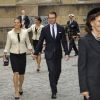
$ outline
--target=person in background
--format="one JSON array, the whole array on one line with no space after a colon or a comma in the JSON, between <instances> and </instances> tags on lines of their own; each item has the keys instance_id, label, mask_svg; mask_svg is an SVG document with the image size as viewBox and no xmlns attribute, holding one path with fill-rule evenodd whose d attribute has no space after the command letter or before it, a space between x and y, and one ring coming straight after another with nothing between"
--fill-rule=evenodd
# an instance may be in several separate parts
<instances>
[{"instance_id":1,"label":"person in background","mask_svg":"<svg viewBox=\"0 0 100 100\"><path fill-rule=\"evenodd\" d=\"M62 46L63 46L65 54L65 57L67 61L69 57L68 54L68 48L66 44L67 44L66 35L65 36L65 31L64 27L60 26L62 25L57 24L56 20L57 16L56 12L50 12L48 15L48 20L49 24L42 29L38 44L35 50L33 57L35 59L41 51L43 49L41 49L43 45L44 39L46 44L45 47L45 55L46 61L48 68L49 74L49 78L52 94L51 98L54 99L56 99L57 90L57 86L61 71L61 67L62 51Z\"/></svg>"},{"instance_id":2,"label":"person in background","mask_svg":"<svg viewBox=\"0 0 100 100\"><path fill-rule=\"evenodd\" d=\"M26 30L29 26L30 22L29 18L26 14L25 10L21 10L21 16L19 16L17 17L21 20L22 24L22 28L26 28Z\"/></svg>"},{"instance_id":3,"label":"person in background","mask_svg":"<svg viewBox=\"0 0 100 100\"><path fill-rule=\"evenodd\" d=\"M84 35L86 36L80 38L79 43L79 50L78 67L79 79L80 91L83 96L84 96L84 100L100 100L100 7L96 8L94 8L88 12L86 21L86 25L87 35Z\"/></svg>"},{"instance_id":4,"label":"person in background","mask_svg":"<svg viewBox=\"0 0 100 100\"><path fill-rule=\"evenodd\" d=\"M69 56L72 50L72 48L73 48L75 52L75 56L79 55L78 54L78 50L75 43L75 40L79 33L80 32L78 24L74 19L74 14L69 14L69 21L67 22L66 29L65 28L67 35L68 33L69 43Z\"/></svg>"},{"instance_id":5,"label":"person in background","mask_svg":"<svg viewBox=\"0 0 100 100\"><path fill-rule=\"evenodd\" d=\"M41 24L42 22L41 18L38 16L36 17L35 18L35 24L34 24L29 28L27 30L28 32L32 31L33 35L32 37L34 50L35 50L38 43L41 32L41 31L44 26ZM41 56L41 52L40 52L36 59L37 65L37 72L41 71L40 70Z\"/></svg>"},{"instance_id":6,"label":"person in background","mask_svg":"<svg viewBox=\"0 0 100 100\"><path fill-rule=\"evenodd\" d=\"M32 48L31 43L30 43L28 34L26 30L21 28L22 24L21 26L21 20L18 18L17 17L14 21L14 28L10 31L9 31L7 35L7 39L4 51L4 55L8 55L6 54L10 52L10 57L11 65L13 72L13 80L15 92L15 99L20 99L20 95L24 94L23 93L23 89L22 88L24 80L24 76L26 67L26 56L27 48L28 48L31 53L32 53ZM27 43L27 47L26 46Z\"/></svg>"}]
</instances>

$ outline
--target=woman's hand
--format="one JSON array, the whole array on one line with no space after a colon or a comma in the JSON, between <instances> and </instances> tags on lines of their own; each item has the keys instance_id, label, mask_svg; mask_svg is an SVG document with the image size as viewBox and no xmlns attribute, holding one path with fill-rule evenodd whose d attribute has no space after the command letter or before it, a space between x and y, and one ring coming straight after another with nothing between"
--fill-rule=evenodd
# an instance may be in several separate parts
<instances>
[{"instance_id":1,"label":"woman's hand","mask_svg":"<svg viewBox=\"0 0 100 100\"><path fill-rule=\"evenodd\" d=\"M65 55L65 60L68 61L69 59L69 55Z\"/></svg>"},{"instance_id":2,"label":"woman's hand","mask_svg":"<svg viewBox=\"0 0 100 100\"><path fill-rule=\"evenodd\" d=\"M38 56L33 54L32 57L34 61L37 57Z\"/></svg>"},{"instance_id":3,"label":"woman's hand","mask_svg":"<svg viewBox=\"0 0 100 100\"><path fill-rule=\"evenodd\" d=\"M89 97L89 92L87 91L80 93L88 99Z\"/></svg>"},{"instance_id":4,"label":"woman's hand","mask_svg":"<svg viewBox=\"0 0 100 100\"><path fill-rule=\"evenodd\" d=\"M35 54L31 51L31 55L34 61L37 57L37 55L33 55Z\"/></svg>"},{"instance_id":5,"label":"woman's hand","mask_svg":"<svg viewBox=\"0 0 100 100\"><path fill-rule=\"evenodd\" d=\"M28 50L31 52L33 52L33 50L31 49Z\"/></svg>"},{"instance_id":6,"label":"woman's hand","mask_svg":"<svg viewBox=\"0 0 100 100\"><path fill-rule=\"evenodd\" d=\"M4 52L4 55L7 55L7 52Z\"/></svg>"}]
</instances>

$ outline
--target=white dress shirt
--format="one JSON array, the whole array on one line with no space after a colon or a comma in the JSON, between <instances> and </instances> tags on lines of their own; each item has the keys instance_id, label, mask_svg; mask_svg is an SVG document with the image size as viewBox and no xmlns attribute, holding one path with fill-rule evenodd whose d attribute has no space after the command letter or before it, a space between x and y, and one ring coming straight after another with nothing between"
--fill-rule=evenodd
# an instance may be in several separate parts
<instances>
[{"instance_id":1,"label":"white dress shirt","mask_svg":"<svg viewBox=\"0 0 100 100\"><path fill-rule=\"evenodd\" d=\"M18 41L17 32L16 34L13 28L12 30L8 32L7 37L6 45L4 51L4 52L8 52L16 54L19 54L27 52L27 49L32 49L32 48L29 38L27 30L23 29L21 29L21 32L19 34L20 38L20 42Z\"/></svg>"},{"instance_id":2,"label":"white dress shirt","mask_svg":"<svg viewBox=\"0 0 100 100\"><path fill-rule=\"evenodd\" d=\"M35 29L36 25L34 24L29 28L27 30L28 32L32 31L33 34L32 39L35 40L39 40L39 39L41 32L41 31L44 26L41 24L39 28L37 30L37 34L35 34Z\"/></svg>"},{"instance_id":3,"label":"white dress shirt","mask_svg":"<svg viewBox=\"0 0 100 100\"><path fill-rule=\"evenodd\" d=\"M73 21L74 20L70 20L70 25Z\"/></svg>"},{"instance_id":4,"label":"white dress shirt","mask_svg":"<svg viewBox=\"0 0 100 100\"><path fill-rule=\"evenodd\" d=\"M22 20L22 27L25 28L25 19L24 21L25 15L23 15L21 16Z\"/></svg>"},{"instance_id":5,"label":"white dress shirt","mask_svg":"<svg viewBox=\"0 0 100 100\"><path fill-rule=\"evenodd\" d=\"M53 25L54 25L54 27L55 37L56 39L57 33L57 24L55 22L55 24L50 24L50 28L51 36L53 37L52 29Z\"/></svg>"}]
</instances>

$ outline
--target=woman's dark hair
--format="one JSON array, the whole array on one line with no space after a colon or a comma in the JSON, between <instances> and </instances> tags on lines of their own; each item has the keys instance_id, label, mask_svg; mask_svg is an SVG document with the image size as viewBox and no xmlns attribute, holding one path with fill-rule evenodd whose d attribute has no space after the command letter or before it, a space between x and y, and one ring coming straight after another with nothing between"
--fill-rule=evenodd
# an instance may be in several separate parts
<instances>
[{"instance_id":1,"label":"woman's dark hair","mask_svg":"<svg viewBox=\"0 0 100 100\"><path fill-rule=\"evenodd\" d=\"M21 18L17 17L13 20L16 21L14 20L19 20L19 21L21 24L20 28L22 28L22 22Z\"/></svg>"},{"instance_id":2,"label":"woman's dark hair","mask_svg":"<svg viewBox=\"0 0 100 100\"><path fill-rule=\"evenodd\" d=\"M37 19L41 24L42 21L40 17L38 16L36 16L35 19Z\"/></svg>"},{"instance_id":3,"label":"woman's dark hair","mask_svg":"<svg viewBox=\"0 0 100 100\"><path fill-rule=\"evenodd\" d=\"M100 8L96 8L92 10L87 14L86 25L85 30L89 33L91 33L92 29L92 27L90 23L91 23L91 21L95 20L96 17L100 16Z\"/></svg>"}]
</instances>

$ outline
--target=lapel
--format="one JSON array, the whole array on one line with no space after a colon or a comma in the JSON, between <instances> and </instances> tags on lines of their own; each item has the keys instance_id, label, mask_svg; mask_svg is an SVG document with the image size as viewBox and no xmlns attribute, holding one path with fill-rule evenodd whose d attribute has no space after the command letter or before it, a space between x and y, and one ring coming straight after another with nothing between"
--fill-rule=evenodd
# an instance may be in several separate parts
<instances>
[{"instance_id":1,"label":"lapel","mask_svg":"<svg viewBox=\"0 0 100 100\"><path fill-rule=\"evenodd\" d=\"M26 18L26 14L24 17L24 21Z\"/></svg>"},{"instance_id":2,"label":"lapel","mask_svg":"<svg viewBox=\"0 0 100 100\"><path fill-rule=\"evenodd\" d=\"M50 23L48 26L48 34L51 39L56 40L52 37L51 33L50 28Z\"/></svg>"},{"instance_id":3,"label":"lapel","mask_svg":"<svg viewBox=\"0 0 100 100\"><path fill-rule=\"evenodd\" d=\"M89 34L88 39L88 41L90 45L93 50L100 53L100 41L96 40L94 36L91 34L93 33Z\"/></svg>"},{"instance_id":4,"label":"lapel","mask_svg":"<svg viewBox=\"0 0 100 100\"><path fill-rule=\"evenodd\" d=\"M56 40L61 32L60 31L59 25L57 23L57 33L56 37L55 41ZM48 33L50 37L54 40L54 38L52 37L50 29L50 25L48 25Z\"/></svg>"},{"instance_id":5,"label":"lapel","mask_svg":"<svg viewBox=\"0 0 100 100\"><path fill-rule=\"evenodd\" d=\"M48 23L46 32L49 38L52 39L53 39L52 34L51 36L50 25Z\"/></svg>"},{"instance_id":6,"label":"lapel","mask_svg":"<svg viewBox=\"0 0 100 100\"><path fill-rule=\"evenodd\" d=\"M57 40L60 35L61 37L62 32L60 28L59 24L57 24L57 34L56 38Z\"/></svg>"},{"instance_id":7,"label":"lapel","mask_svg":"<svg viewBox=\"0 0 100 100\"><path fill-rule=\"evenodd\" d=\"M57 25L57 33L56 40L61 32L60 31L60 29L58 23Z\"/></svg>"},{"instance_id":8,"label":"lapel","mask_svg":"<svg viewBox=\"0 0 100 100\"><path fill-rule=\"evenodd\" d=\"M57 24L57 32L56 39L53 38L51 34L50 27L50 25L47 26L47 33L49 38L53 40L55 40L59 39L60 36L62 36L62 30L60 28L59 24Z\"/></svg>"}]
</instances>

